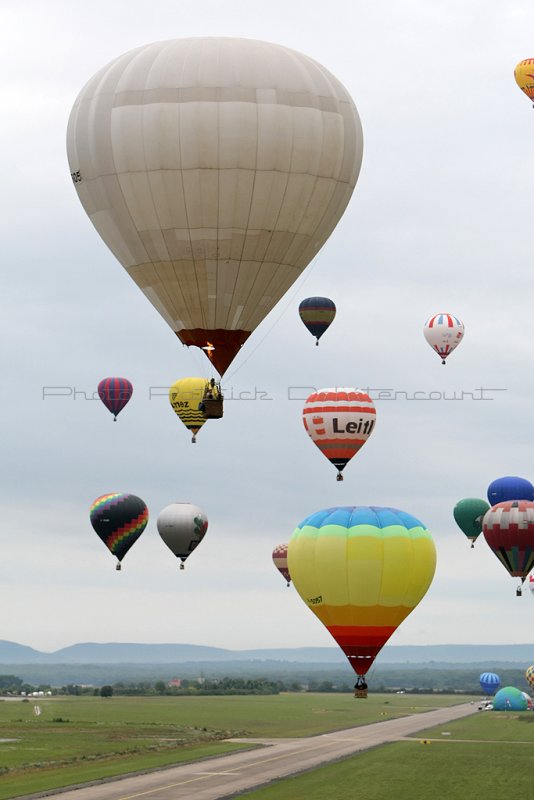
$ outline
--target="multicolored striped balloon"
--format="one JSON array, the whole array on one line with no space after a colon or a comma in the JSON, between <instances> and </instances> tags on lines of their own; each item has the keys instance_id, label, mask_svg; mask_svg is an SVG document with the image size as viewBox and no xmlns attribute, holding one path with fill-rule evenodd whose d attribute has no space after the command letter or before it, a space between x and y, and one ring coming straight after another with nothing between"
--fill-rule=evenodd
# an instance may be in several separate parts
<instances>
[{"instance_id":1,"label":"multicolored striped balloon","mask_svg":"<svg viewBox=\"0 0 534 800\"><path fill-rule=\"evenodd\" d=\"M288 549L288 563L294 586L309 609L318 617L341 648L357 675L365 675L381 649L396 629L418 604L429 588L435 571L436 553L431 534L419 520L404 512L390 508L348 506L331 508L319 511L306 518L293 532Z\"/></svg>"},{"instance_id":2,"label":"multicolored striped balloon","mask_svg":"<svg viewBox=\"0 0 534 800\"><path fill-rule=\"evenodd\" d=\"M116 422L117 416L129 401L133 393L133 387L129 380L119 377L109 377L100 381L98 385L98 393L101 400L106 407L114 416Z\"/></svg>"},{"instance_id":3,"label":"multicolored striped balloon","mask_svg":"<svg viewBox=\"0 0 534 800\"><path fill-rule=\"evenodd\" d=\"M287 582L287 586L290 587L291 578L288 567L287 555L288 545L286 542L285 544L281 544L275 547L272 553L272 558L274 565Z\"/></svg>"},{"instance_id":4,"label":"multicolored striped balloon","mask_svg":"<svg viewBox=\"0 0 534 800\"><path fill-rule=\"evenodd\" d=\"M317 346L321 337L328 328L334 319L336 314L336 307L334 303L331 299L324 297L310 297L303 300L299 306L299 314L302 321L308 330L316 339Z\"/></svg>"},{"instance_id":5,"label":"multicolored striped balloon","mask_svg":"<svg viewBox=\"0 0 534 800\"><path fill-rule=\"evenodd\" d=\"M117 569L121 568L121 561L146 528L150 516L145 502L135 495L122 493L108 493L97 498L90 507L90 520L93 528L99 537L110 551L118 560Z\"/></svg>"},{"instance_id":6,"label":"multicolored striped balloon","mask_svg":"<svg viewBox=\"0 0 534 800\"><path fill-rule=\"evenodd\" d=\"M534 502L523 500L514 500L495 504L485 515L483 519L483 530L484 536L490 548L512 577L519 577L522 584L527 576L534 566ZM518 587L517 594L521 593L522 588Z\"/></svg>"},{"instance_id":7,"label":"multicolored striped balloon","mask_svg":"<svg viewBox=\"0 0 534 800\"><path fill-rule=\"evenodd\" d=\"M424 335L426 340L439 356L442 360L442 364L446 364L445 360L459 344L463 337L464 333L464 324L459 318L447 313L440 313L427 320L424 327Z\"/></svg>"},{"instance_id":8,"label":"multicolored striped balloon","mask_svg":"<svg viewBox=\"0 0 534 800\"><path fill-rule=\"evenodd\" d=\"M303 410L303 422L308 435L323 454L338 470L337 480L343 480L342 471L348 462L360 449L374 430L376 418L376 410L372 399L363 390L352 388L325 388L312 393L306 400Z\"/></svg>"}]
</instances>

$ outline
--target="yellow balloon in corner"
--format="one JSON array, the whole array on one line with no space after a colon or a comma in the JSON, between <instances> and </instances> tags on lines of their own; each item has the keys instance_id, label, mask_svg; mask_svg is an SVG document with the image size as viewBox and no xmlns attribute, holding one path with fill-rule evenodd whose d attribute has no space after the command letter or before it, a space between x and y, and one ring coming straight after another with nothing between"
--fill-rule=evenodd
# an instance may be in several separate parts
<instances>
[{"instance_id":1,"label":"yellow balloon in corner","mask_svg":"<svg viewBox=\"0 0 534 800\"><path fill-rule=\"evenodd\" d=\"M174 411L188 430L192 433L192 441L196 442L196 435L200 429L206 422L206 418L199 406L202 402L210 383L206 378L200 377L187 377L175 381L170 388L169 393L169 401ZM218 392L217 387L214 387L214 392Z\"/></svg>"},{"instance_id":2,"label":"yellow balloon in corner","mask_svg":"<svg viewBox=\"0 0 534 800\"><path fill-rule=\"evenodd\" d=\"M534 104L534 58L530 58L522 61L516 66L514 73L515 80L519 87Z\"/></svg>"}]
</instances>

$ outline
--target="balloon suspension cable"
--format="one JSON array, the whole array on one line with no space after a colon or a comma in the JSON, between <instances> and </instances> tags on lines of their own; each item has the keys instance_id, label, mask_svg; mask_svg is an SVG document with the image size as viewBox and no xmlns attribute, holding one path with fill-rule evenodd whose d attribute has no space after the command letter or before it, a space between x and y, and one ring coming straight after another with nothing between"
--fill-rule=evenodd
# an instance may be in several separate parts
<instances>
[{"instance_id":1,"label":"balloon suspension cable","mask_svg":"<svg viewBox=\"0 0 534 800\"><path fill-rule=\"evenodd\" d=\"M338 472L337 477L336 475L336 480L338 481L342 481L344 480L343 476L341 472Z\"/></svg>"},{"instance_id":2,"label":"balloon suspension cable","mask_svg":"<svg viewBox=\"0 0 534 800\"><path fill-rule=\"evenodd\" d=\"M286 305L281 311L272 324L250 353L246 357L225 379L230 380L244 365L254 354L292 305L295 298L301 291L302 287L309 279L313 271L323 256L323 248L320 252L315 256L305 270L301 274L295 283L298 283L293 294L289 297Z\"/></svg>"},{"instance_id":3,"label":"balloon suspension cable","mask_svg":"<svg viewBox=\"0 0 534 800\"><path fill-rule=\"evenodd\" d=\"M121 571L122 567L120 562L118 562L116 566L116 570L119 571Z\"/></svg>"}]
</instances>

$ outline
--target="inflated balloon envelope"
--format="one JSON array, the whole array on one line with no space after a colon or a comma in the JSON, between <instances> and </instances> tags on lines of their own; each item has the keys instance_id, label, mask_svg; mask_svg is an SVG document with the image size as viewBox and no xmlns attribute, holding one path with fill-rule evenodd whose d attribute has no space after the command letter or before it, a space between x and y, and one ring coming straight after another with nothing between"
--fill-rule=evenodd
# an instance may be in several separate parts
<instances>
[{"instance_id":1,"label":"inflated balloon envelope","mask_svg":"<svg viewBox=\"0 0 534 800\"><path fill-rule=\"evenodd\" d=\"M202 348L222 376L251 332L261 323L326 242L347 207L360 171L363 145L361 125L353 100L338 79L312 58L279 45L246 39L213 37L181 39L152 43L123 54L98 72L81 91L70 114L67 137L68 162L76 191L95 228L134 281L184 344Z\"/></svg>"},{"instance_id":2,"label":"inflated balloon envelope","mask_svg":"<svg viewBox=\"0 0 534 800\"><path fill-rule=\"evenodd\" d=\"M288 566L295 588L307 606L322 622L346 655L355 672L362 677L367 673L380 650L402 622L424 597L433 579L436 561L435 547L430 533L421 522L411 515L397 509L359 506L327 508L309 516L293 532L288 549Z\"/></svg>"}]
</instances>

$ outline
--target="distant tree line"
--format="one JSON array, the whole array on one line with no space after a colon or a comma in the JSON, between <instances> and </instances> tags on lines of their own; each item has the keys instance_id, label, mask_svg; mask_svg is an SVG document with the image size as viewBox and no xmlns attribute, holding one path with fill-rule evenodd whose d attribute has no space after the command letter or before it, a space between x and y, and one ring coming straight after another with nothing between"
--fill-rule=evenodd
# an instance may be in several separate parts
<instances>
[{"instance_id":1,"label":"distant tree line","mask_svg":"<svg viewBox=\"0 0 534 800\"><path fill-rule=\"evenodd\" d=\"M300 676L232 676L192 678L184 678L176 683L164 679L135 681L108 681L98 685L69 683L57 688L47 684L34 685L13 674L0 675L0 694L30 694L35 691L50 692L54 695L93 695L105 697L120 696L143 696L274 695L285 692L347 693L353 690L353 675L314 672L307 674L304 667ZM407 693L482 694L478 679L480 673L478 669L463 667L454 669L417 667L412 669L407 664L404 668L371 671L368 676L369 691L381 693L403 691ZM502 686L511 685L525 691L531 691L525 679L523 669L498 669Z\"/></svg>"}]
</instances>

